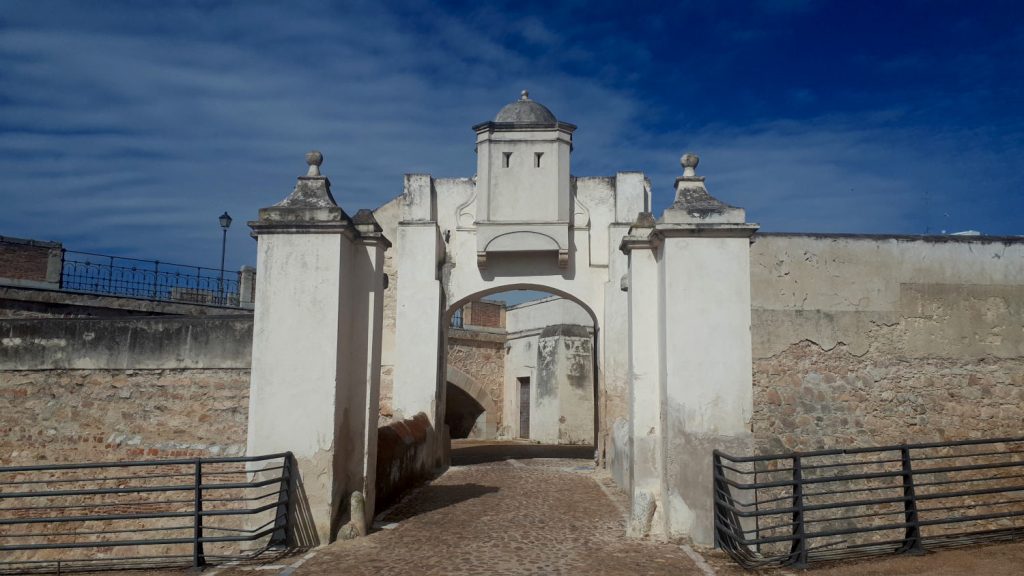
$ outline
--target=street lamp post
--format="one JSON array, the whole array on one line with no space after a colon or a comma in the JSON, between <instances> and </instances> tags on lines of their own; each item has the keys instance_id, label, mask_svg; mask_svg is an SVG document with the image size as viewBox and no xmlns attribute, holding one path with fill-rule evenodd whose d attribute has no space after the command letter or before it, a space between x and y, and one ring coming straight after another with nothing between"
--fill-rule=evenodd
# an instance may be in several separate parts
<instances>
[{"instance_id":1,"label":"street lamp post","mask_svg":"<svg viewBox=\"0 0 1024 576\"><path fill-rule=\"evenodd\" d=\"M222 306L225 302L224 297L224 272L226 248L226 236L228 229L231 225L232 219L226 211L218 219L223 232L219 283L220 303Z\"/></svg>"}]
</instances>

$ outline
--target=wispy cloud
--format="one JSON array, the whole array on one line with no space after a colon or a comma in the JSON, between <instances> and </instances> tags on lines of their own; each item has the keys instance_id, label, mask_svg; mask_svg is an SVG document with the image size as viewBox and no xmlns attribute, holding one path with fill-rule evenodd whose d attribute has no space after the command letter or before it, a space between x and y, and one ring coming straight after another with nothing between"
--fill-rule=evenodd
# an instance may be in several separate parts
<instances>
[{"instance_id":1,"label":"wispy cloud","mask_svg":"<svg viewBox=\"0 0 1024 576\"><path fill-rule=\"evenodd\" d=\"M348 210L379 205L401 192L402 172L429 172L439 176L471 175L476 167L470 125L489 118L524 87L566 120L578 124L573 172L586 175L638 169L651 173L661 207L666 205L680 152L693 148L705 158L701 168L714 194L747 208L751 218L774 230L917 231L973 227L994 232L1018 231L1006 208L1022 212L1020 195L1007 196L1004 190L1024 187L1013 165L1022 159L1020 132L906 125L907 112L896 107L863 109L839 114L738 122L689 114L716 95L715 86L682 85L671 91L649 80L667 72L642 35L617 33L614 20L590 20L564 26L528 13L509 16L487 4L460 11L412 1L397 7L380 4L225 4L214 2L180 6L120 4L105 11L83 3L16 5L0 28L0 234L66 241L70 248L209 265L217 261L220 235L215 218L225 209L235 217L228 248L231 266L252 263L255 250L243 222L285 195L303 170L302 153L322 149L337 198ZM800 106L829 99L812 86L793 86L786 97Z\"/></svg>"}]
</instances>

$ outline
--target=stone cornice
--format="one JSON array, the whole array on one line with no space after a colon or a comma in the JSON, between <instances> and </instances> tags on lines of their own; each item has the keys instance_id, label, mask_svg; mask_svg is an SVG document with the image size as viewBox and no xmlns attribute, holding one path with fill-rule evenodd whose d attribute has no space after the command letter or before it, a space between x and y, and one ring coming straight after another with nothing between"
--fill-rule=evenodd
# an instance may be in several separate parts
<instances>
[{"instance_id":1,"label":"stone cornice","mask_svg":"<svg viewBox=\"0 0 1024 576\"><path fill-rule=\"evenodd\" d=\"M647 235L630 235L624 236L620 242L619 250L627 255L634 250L654 250L660 245L661 239L652 233Z\"/></svg>"},{"instance_id":2,"label":"stone cornice","mask_svg":"<svg viewBox=\"0 0 1024 576\"><path fill-rule=\"evenodd\" d=\"M519 131L558 130L572 134L578 127L570 123L558 121L551 123L517 123L488 121L473 126L472 129L478 133L486 131Z\"/></svg>"},{"instance_id":3,"label":"stone cornice","mask_svg":"<svg viewBox=\"0 0 1024 576\"><path fill-rule=\"evenodd\" d=\"M759 229L759 225L754 223L710 223L706 224L696 223L659 223L651 234L660 238L689 237L724 238L749 238Z\"/></svg>"},{"instance_id":4,"label":"stone cornice","mask_svg":"<svg viewBox=\"0 0 1024 576\"><path fill-rule=\"evenodd\" d=\"M339 234L344 235L351 239L355 239L358 235L357 231L347 218L345 220L337 221L296 220L288 221L262 220L247 222L252 231L250 235L255 238L262 235L281 234Z\"/></svg>"}]
</instances>

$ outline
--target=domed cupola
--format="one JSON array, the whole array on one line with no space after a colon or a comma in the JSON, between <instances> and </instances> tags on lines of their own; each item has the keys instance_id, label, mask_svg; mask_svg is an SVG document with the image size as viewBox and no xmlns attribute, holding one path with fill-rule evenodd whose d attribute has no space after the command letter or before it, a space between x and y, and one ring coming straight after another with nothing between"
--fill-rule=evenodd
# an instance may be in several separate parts
<instances>
[{"instance_id":1,"label":"domed cupola","mask_svg":"<svg viewBox=\"0 0 1024 576\"><path fill-rule=\"evenodd\" d=\"M490 255L508 252L556 252L559 266L568 267L571 211L570 158L574 125L559 121L547 107L529 98L528 92L524 90L519 99L503 107L492 121L482 123L473 127L477 135L477 197L476 216L478 264L485 268Z\"/></svg>"},{"instance_id":2,"label":"domed cupola","mask_svg":"<svg viewBox=\"0 0 1024 576\"><path fill-rule=\"evenodd\" d=\"M496 116L494 122L499 123L526 124L536 124L555 125L557 121L553 113L545 106L530 99L528 91L523 90L520 99L503 107Z\"/></svg>"}]
</instances>

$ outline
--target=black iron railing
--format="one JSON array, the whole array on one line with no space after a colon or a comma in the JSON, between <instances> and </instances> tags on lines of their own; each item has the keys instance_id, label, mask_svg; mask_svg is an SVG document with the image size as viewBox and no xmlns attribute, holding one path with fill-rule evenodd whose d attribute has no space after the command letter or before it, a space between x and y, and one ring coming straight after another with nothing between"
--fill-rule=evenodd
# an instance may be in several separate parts
<instances>
[{"instance_id":1,"label":"black iron railing","mask_svg":"<svg viewBox=\"0 0 1024 576\"><path fill-rule=\"evenodd\" d=\"M189 303L225 306L239 306L248 299L240 295L240 273L217 269L64 250L61 284L63 290Z\"/></svg>"},{"instance_id":2,"label":"black iron railing","mask_svg":"<svg viewBox=\"0 0 1024 576\"><path fill-rule=\"evenodd\" d=\"M104 568L146 568L175 565L203 566L213 562L251 558L271 548L286 546L289 526L289 490L294 461L289 452L264 456L25 466L0 468L0 572L31 573Z\"/></svg>"},{"instance_id":3,"label":"black iron railing","mask_svg":"<svg viewBox=\"0 0 1024 576\"><path fill-rule=\"evenodd\" d=\"M776 565L803 566L812 561L895 553L920 553L927 549L1024 536L1024 437L930 443L746 457L731 456L716 450L713 455L715 519L715 544L746 568Z\"/></svg>"}]
</instances>

